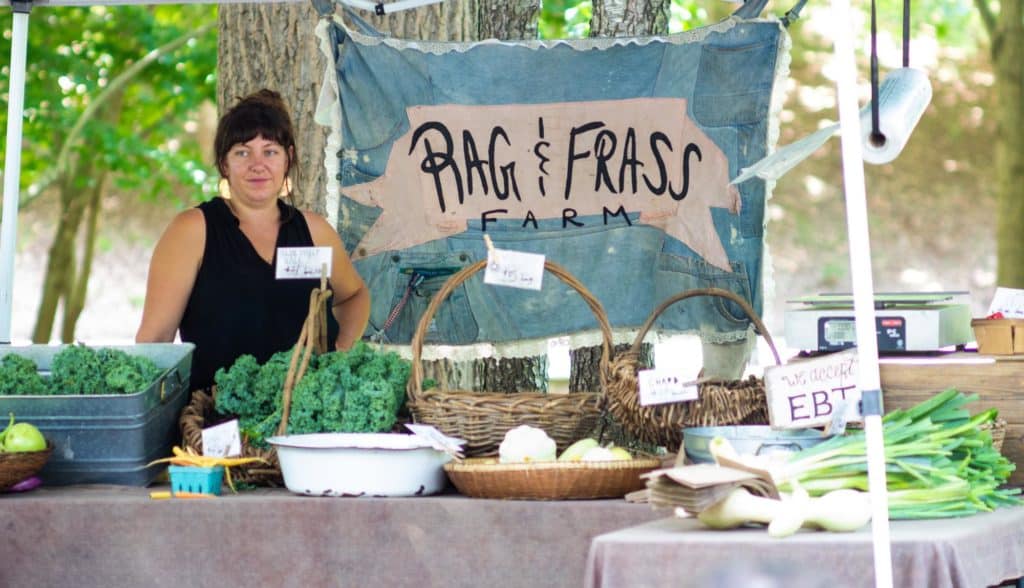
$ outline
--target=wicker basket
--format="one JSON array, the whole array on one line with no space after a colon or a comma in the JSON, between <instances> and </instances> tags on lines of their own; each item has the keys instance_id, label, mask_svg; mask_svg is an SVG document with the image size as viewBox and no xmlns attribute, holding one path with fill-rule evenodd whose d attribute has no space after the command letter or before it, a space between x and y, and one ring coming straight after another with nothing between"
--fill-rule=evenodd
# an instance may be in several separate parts
<instances>
[{"instance_id":1,"label":"wicker basket","mask_svg":"<svg viewBox=\"0 0 1024 588\"><path fill-rule=\"evenodd\" d=\"M310 294L309 310L296 344L292 352L291 362L282 391L282 418L277 435L284 435L289 416L291 392L304 375L312 352L323 353L327 350L326 331L326 302L332 293L327 287L326 276L322 276L320 288L314 288ZM274 447L260 448L252 445L243 438L241 458L262 458L266 463L253 463L233 467L230 475L233 482L270 486L283 486L283 477ZM182 411L179 421L184 445L199 454L203 454L202 431L211 416L215 414L215 404L216 386L206 390L194 390L189 403Z\"/></svg>"},{"instance_id":2,"label":"wicker basket","mask_svg":"<svg viewBox=\"0 0 1024 588\"><path fill-rule=\"evenodd\" d=\"M639 331L630 349L617 355L610 364L610 372L606 378L610 412L626 431L643 441L664 446L672 450L680 446L683 427L694 427L748 424L768 424L768 411L763 380L752 376L744 380L730 381L714 379L702 380L699 385L699 398L693 401L677 402L646 406L640 405L637 376L640 348L647 333L661 313L674 303L697 296L713 296L724 297L737 303L750 318L773 352L776 362L781 364L777 350L765 326L747 302L732 292L717 288L689 290L672 296L656 308Z\"/></svg>"},{"instance_id":3,"label":"wicker basket","mask_svg":"<svg viewBox=\"0 0 1024 588\"><path fill-rule=\"evenodd\" d=\"M645 481L640 476L661 466L661 460L656 458L638 458L630 460L591 462L570 462L500 463L494 458L473 458L458 462L448 462L443 468L459 492L467 496L481 498L541 500L620 498L631 492L645 488Z\"/></svg>"},{"instance_id":4,"label":"wicker basket","mask_svg":"<svg viewBox=\"0 0 1024 588\"><path fill-rule=\"evenodd\" d=\"M6 490L36 474L41 470L51 455L53 447L50 443L45 450L30 452L0 452L0 491Z\"/></svg>"},{"instance_id":5,"label":"wicker basket","mask_svg":"<svg viewBox=\"0 0 1024 588\"><path fill-rule=\"evenodd\" d=\"M193 391L190 402L182 411L179 421L183 445L201 454L203 449L202 431L209 423L210 417L216 413L214 396L216 392L215 387L208 390L204 389ZM276 453L272 447L262 448L256 447L243 440L241 457L249 458L253 457L265 459L267 463L256 463L232 467L231 475L233 482L237 483L279 487L283 485L283 479Z\"/></svg>"},{"instance_id":6,"label":"wicker basket","mask_svg":"<svg viewBox=\"0 0 1024 588\"><path fill-rule=\"evenodd\" d=\"M981 429L985 430L989 430L992 438L992 443L993 447L996 451L1001 452L1006 433L1007 424L1006 419L998 418L993 421L981 425Z\"/></svg>"},{"instance_id":7,"label":"wicker basket","mask_svg":"<svg viewBox=\"0 0 1024 588\"><path fill-rule=\"evenodd\" d=\"M471 276L487 266L482 260L452 275L435 295L421 317L411 342L412 367L408 385L407 404L414 421L432 425L448 435L466 440L463 450L467 456L495 455L507 431L519 425L526 424L541 428L554 440L560 450L590 433L598 423L604 398L602 392L583 392L563 394L548 394L540 392L529 392L513 394L446 390L443 381L438 388L422 390L424 372L421 357L425 334L439 307L451 293ZM602 387L605 369L609 362L612 336L604 310L599 301L580 283L563 268L547 260L544 268L578 292L595 315L603 337L601 364Z\"/></svg>"}]
</instances>

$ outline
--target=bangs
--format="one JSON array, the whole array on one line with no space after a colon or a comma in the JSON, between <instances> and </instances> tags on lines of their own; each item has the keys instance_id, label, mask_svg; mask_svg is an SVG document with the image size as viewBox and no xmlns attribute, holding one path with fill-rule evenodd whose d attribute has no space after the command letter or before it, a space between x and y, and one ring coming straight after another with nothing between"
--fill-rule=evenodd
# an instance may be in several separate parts
<instances>
[{"instance_id":1,"label":"bangs","mask_svg":"<svg viewBox=\"0 0 1024 588\"><path fill-rule=\"evenodd\" d=\"M219 131L216 136L215 152L219 163L231 147L237 144L246 143L257 137L276 142L287 149L294 146L294 139L290 133L291 126L289 118L281 113L262 105L256 104L247 104L236 107L222 119Z\"/></svg>"}]
</instances>

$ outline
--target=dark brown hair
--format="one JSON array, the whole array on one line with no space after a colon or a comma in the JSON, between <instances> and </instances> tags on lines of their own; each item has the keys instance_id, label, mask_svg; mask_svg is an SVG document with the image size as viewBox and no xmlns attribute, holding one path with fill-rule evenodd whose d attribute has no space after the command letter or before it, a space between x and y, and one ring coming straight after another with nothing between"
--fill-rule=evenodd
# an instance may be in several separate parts
<instances>
[{"instance_id":1,"label":"dark brown hair","mask_svg":"<svg viewBox=\"0 0 1024 588\"><path fill-rule=\"evenodd\" d=\"M220 118L216 131L214 149L216 167L222 178L225 176L226 158L232 146L250 141L258 136L277 143L284 147L287 159L287 165L285 173L288 201L294 205L293 187L297 182L297 168L294 164L298 157L293 124L286 104L278 92L264 88L242 98Z\"/></svg>"}]
</instances>

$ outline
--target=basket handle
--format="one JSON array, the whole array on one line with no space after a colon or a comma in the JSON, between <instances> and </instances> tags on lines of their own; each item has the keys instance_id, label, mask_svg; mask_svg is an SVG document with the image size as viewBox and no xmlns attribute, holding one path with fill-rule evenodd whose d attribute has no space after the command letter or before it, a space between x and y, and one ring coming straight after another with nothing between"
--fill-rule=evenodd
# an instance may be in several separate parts
<instances>
[{"instance_id":1,"label":"basket handle","mask_svg":"<svg viewBox=\"0 0 1024 588\"><path fill-rule=\"evenodd\" d=\"M782 365L779 354L770 334L758 315L746 300L733 292L725 289L712 287L688 290L674 295L663 302L655 309L640 329L628 353L638 355L645 336L661 313L675 303L690 298L700 296L715 296L729 299L739 305L755 325L756 332L764 337L773 355L777 365Z\"/></svg>"},{"instance_id":2,"label":"basket handle","mask_svg":"<svg viewBox=\"0 0 1024 588\"><path fill-rule=\"evenodd\" d=\"M407 389L408 397L415 402L422 394L423 370L421 356L425 335L434 316L441 304L454 290L471 276L487 266L487 260L480 260L452 275L448 279L433 297L420 319L411 341L412 363ZM607 383L607 368L610 358L612 343L611 328L602 305L590 291L564 268L556 263L545 260L544 269L578 292L595 315L602 334L602 348L599 373L603 396Z\"/></svg>"},{"instance_id":3,"label":"basket handle","mask_svg":"<svg viewBox=\"0 0 1024 588\"><path fill-rule=\"evenodd\" d=\"M296 344L293 349L282 392L282 418L277 430L277 435L286 435L289 418L291 398L294 387L304 376L313 351L320 355L327 351L326 332L326 302L333 293L327 286L325 267L321 276L321 286L310 291L309 309Z\"/></svg>"}]
</instances>

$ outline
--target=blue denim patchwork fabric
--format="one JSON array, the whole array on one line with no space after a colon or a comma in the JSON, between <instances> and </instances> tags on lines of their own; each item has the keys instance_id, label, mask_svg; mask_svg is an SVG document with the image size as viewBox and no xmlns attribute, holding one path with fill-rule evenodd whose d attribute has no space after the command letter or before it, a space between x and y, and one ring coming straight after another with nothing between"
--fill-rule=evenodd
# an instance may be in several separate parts
<instances>
[{"instance_id":1,"label":"blue denim patchwork fabric","mask_svg":"<svg viewBox=\"0 0 1024 588\"><path fill-rule=\"evenodd\" d=\"M602 302L615 329L639 327L659 303L673 294L693 288L719 287L736 292L762 312L763 236L766 186L760 179L738 185L739 211L711 207L709 219L729 262L714 264L669 232L642 221L640 213L630 212L608 222L607 215L580 216L571 224L560 218L539 218L527 224L522 217L466 220L465 229L429 241L386 251L366 251L361 245L383 212L366 198L351 198L352 190L383 177L400 139L412 132L408 108L444 105L506 106L660 98L685 98L686 115L725 156L729 179L767 154L772 140L772 109L788 70L788 36L778 20L734 18L682 34L639 39L457 43L393 40L331 23L341 115L337 178L341 193L337 215L339 232L372 293L371 330L381 332L391 343L408 343L429 300L451 273L486 257L485 231L497 248L539 253L568 269ZM427 342L462 344L544 338L594 329L594 316L572 289L548 275L540 292L490 286L475 276L451 294L434 319ZM660 332L698 332L710 342L728 342L744 338L750 322L738 306L722 298L695 298L667 309L656 324ZM431 185L424 167L424 186Z\"/></svg>"}]
</instances>

